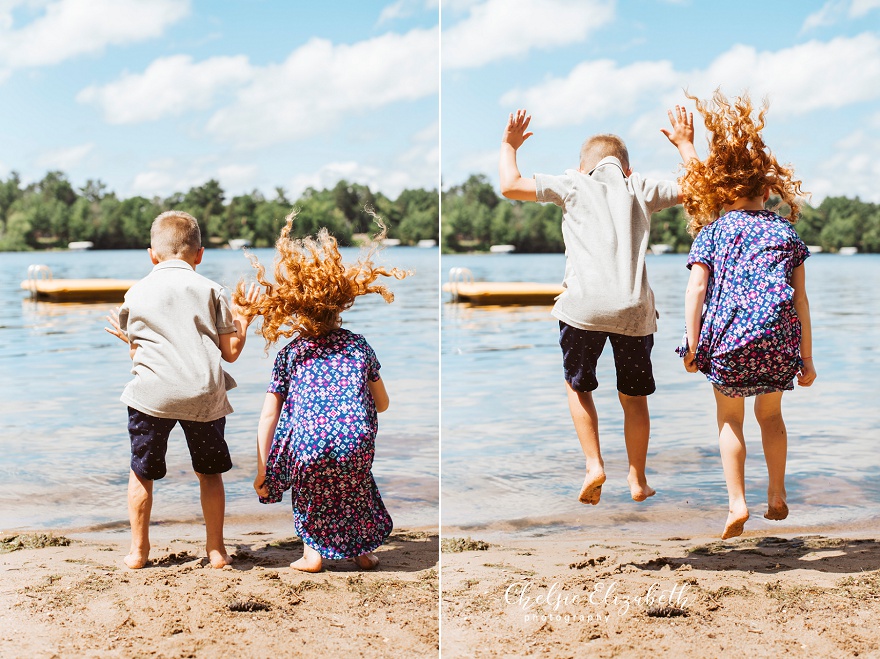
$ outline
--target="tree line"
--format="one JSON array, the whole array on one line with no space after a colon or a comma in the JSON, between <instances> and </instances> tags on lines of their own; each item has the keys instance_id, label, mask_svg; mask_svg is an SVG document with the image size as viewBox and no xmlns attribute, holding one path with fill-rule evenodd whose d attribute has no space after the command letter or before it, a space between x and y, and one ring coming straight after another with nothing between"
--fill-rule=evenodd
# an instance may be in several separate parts
<instances>
[{"instance_id":1,"label":"tree line","mask_svg":"<svg viewBox=\"0 0 880 659\"><path fill-rule=\"evenodd\" d=\"M155 217L164 211L174 209L188 212L199 220L203 243L207 247L224 245L231 239L246 239L255 247L273 246L288 214L296 207L298 213L294 229L297 236L312 235L325 226L343 246L353 245L358 234L375 233L378 228L364 207L371 207L389 227L389 237L399 238L403 244L413 244L422 239L438 239L439 198L436 190L406 189L394 200L363 185L341 181L330 189L317 190L310 187L295 201L288 199L283 188L275 188L273 198L267 198L258 190L228 199L218 180L211 180L184 193L175 193L166 198L137 196L121 199L100 181L90 180L81 188L75 189L62 171L50 171L39 182L23 185L18 173L12 172L5 181L0 178L0 252L65 247L73 241L91 241L96 249L144 248L149 245L150 226Z\"/></svg>"},{"instance_id":2,"label":"tree line","mask_svg":"<svg viewBox=\"0 0 880 659\"><path fill-rule=\"evenodd\" d=\"M486 251L491 245L510 244L520 253L564 252L561 228L562 212L556 205L508 201L496 193L494 188L485 175L472 175L463 184L451 187L442 193L442 246L445 252ZM821 246L824 251L835 251L844 246L855 246L861 252L880 252L880 205L842 197L827 197L816 207L805 205L795 227L802 239L809 245ZM668 244L674 252L688 252L692 241L687 231L687 221L681 205L653 214L650 238L650 244ZM767 206L772 207L779 201L771 199Z\"/></svg>"}]
</instances>

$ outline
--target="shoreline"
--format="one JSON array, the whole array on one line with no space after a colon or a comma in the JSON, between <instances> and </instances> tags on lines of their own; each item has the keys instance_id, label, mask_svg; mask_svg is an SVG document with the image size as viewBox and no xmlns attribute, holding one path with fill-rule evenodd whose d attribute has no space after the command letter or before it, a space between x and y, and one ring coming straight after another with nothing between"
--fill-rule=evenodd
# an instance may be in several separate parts
<instances>
[{"instance_id":1,"label":"shoreline","mask_svg":"<svg viewBox=\"0 0 880 659\"><path fill-rule=\"evenodd\" d=\"M115 657L152 656L165 657L258 657L327 652L345 654L355 650L363 657L405 657L436 654L439 641L438 602L439 539L435 527L398 528L377 551L381 564L373 571L360 571L351 560L325 561L325 569L316 575L292 570L288 564L301 556L302 543L295 535L288 515L226 519L225 544L235 562L222 569L211 569L204 551L204 528L200 521L165 521L151 526L151 562L141 570L128 570L122 562L130 542L128 522L71 529L41 529L34 533L4 533L0 545L0 656Z\"/></svg>"}]
</instances>

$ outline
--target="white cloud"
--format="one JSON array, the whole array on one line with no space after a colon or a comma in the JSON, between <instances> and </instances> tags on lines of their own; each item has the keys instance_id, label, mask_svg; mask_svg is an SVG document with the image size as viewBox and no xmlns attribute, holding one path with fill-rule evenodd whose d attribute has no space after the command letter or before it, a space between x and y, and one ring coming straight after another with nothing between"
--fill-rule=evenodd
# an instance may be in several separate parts
<instances>
[{"instance_id":1,"label":"white cloud","mask_svg":"<svg viewBox=\"0 0 880 659\"><path fill-rule=\"evenodd\" d=\"M45 13L19 29L14 28L11 11L15 6L34 3L7 3L5 10L0 9L0 72L7 73L14 69L52 65L82 54L102 52L107 46L133 43L160 36L168 26L180 20L189 13L189 0L57 0L45 4Z\"/></svg>"},{"instance_id":2,"label":"white cloud","mask_svg":"<svg viewBox=\"0 0 880 659\"><path fill-rule=\"evenodd\" d=\"M876 155L880 150L880 138L877 134L860 129L853 132L835 144L835 150L831 157L824 159L813 173L810 188L813 195L811 203L818 204L827 196L840 196L845 189L847 197L858 196L865 202L880 203L880 190L877 185L880 175L880 160ZM880 123L880 114L874 116L874 122Z\"/></svg>"},{"instance_id":3,"label":"white cloud","mask_svg":"<svg viewBox=\"0 0 880 659\"><path fill-rule=\"evenodd\" d=\"M344 116L363 113L395 102L413 100L437 94L439 89L437 29L416 29L404 34L388 34L350 45L335 45L323 39L313 39L295 51L281 65L271 65L256 71L251 82L239 91L234 103L217 111L208 122L207 129L220 139L253 148L306 137L333 128Z\"/></svg>"},{"instance_id":4,"label":"white cloud","mask_svg":"<svg viewBox=\"0 0 880 659\"><path fill-rule=\"evenodd\" d=\"M377 167L363 165L355 161L326 163L314 173L298 175L292 178L287 187L289 192L288 197L292 199L298 198L309 186L317 190L332 188L341 180L368 186L372 190L380 189L378 183L381 172Z\"/></svg>"},{"instance_id":5,"label":"white cloud","mask_svg":"<svg viewBox=\"0 0 880 659\"><path fill-rule=\"evenodd\" d=\"M397 0L396 2L383 8L377 22L380 25L406 16L410 13L411 7L410 8L411 2L408 0Z\"/></svg>"},{"instance_id":6,"label":"white cloud","mask_svg":"<svg viewBox=\"0 0 880 659\"><path fill-rule=\"evenodd\" d=\"M872 11L880 8L880 0L829 0L817 11L807 16L801 28L802 33L818 28L833 25L845 17L851 19L860 18Z\"/></svg>"},{"instance_id":7,"label":"white cloud","mask_svg":"<svg viewBox=\"0 0 880 659\"><path fill-rule=\"evenodd\" d=\"M255 183L260 169L255 165L230 164L219 167L217 171L217 177L221 184L224 190L247 190L256 187Z\"/></svg>"},{"instance_id":8,"label":"white cloud","mask_svg":"<svg viewBox=\"0 0 880 659\"><path fill-rule=\"evenodd\" d=\"M719 84L727 94L737 94L747 88L756 100L765 95L769 96L775 116L793 116L821 109L836 108L877 98L880 94L880 37L869 32L855 37L839 37L827 42L812 41L782 50L757 52L752 46L737 45L714 60L705 71L693 73L689 78L691 93L706 96Z\"/></svg>"},{"instance_id":9,"label":"white cloud","mask_svg":"<svg viewBox=\"0 0 880 659\"><path fill-rule=\"evenodd\" d=\"M494 61L523 55L533 49L546 49L581 42L591 33L612 20L614 13L613 3L606 0L488 0L480 4L471 6L468 17L445 29L442 36L443 69L458 69L479 67Z\"/></svg>"},{"instance_id":10,"label":"white cloud","mask_svg":"<svg viewBox=\"0 0 880 659\"><path fill-rule=\"evenodd\" d=\"M566 78L551 79L525 90L512 90L502 96L501 105L511 109L526 107L542 127L561 126L578 124L587 120L603 118L617 113L624 112L641 102L669 89L676 76L672 64L666 61L650 62L638 62L622 67L609 60L596 60L582 63L576 66Z\"/></svg>"},{"instance_id":11,"label":"white cloud","mask_svg":"<svg viewBox=\"0 0 880 659\"><path fill-rule=\"evenodd\" d=\"M94 143L87 143L77 146L54 150L43 154L36 159L36 164L41 167L60 170L67 171L79 164L94 148Z\"/></svg>"},{"instance_id":12,"label":"white cloud","mask_svg":"<svg viewBox=\"0 0 880 659\"><path fill-rule=\"evenodd\" d=\"M246 56L224 57L214 57L195 64L189 55L177 55L154 60L142 74L125 74L116 81L100 87L93 85L82 90L77 96L77 101L98 106L103 112L105 119L111 124L125 124L156 120L166 116L176 116L195 109L204 109L210 107L219 93L236 88L252 79L254 72Z\"/></svg>"}]
</instances>

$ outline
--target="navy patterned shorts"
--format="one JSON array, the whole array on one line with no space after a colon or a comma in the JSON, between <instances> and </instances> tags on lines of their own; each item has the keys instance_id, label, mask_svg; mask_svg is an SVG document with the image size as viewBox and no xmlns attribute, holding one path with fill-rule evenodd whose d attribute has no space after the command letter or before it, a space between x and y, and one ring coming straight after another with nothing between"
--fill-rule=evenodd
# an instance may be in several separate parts
<instances>
[{"instance_id":1,"label":"navy patterned shorts","mask_svg":"<svg viewBox=\"0 0 880 659\"><path fill-rule=\"evenodd\" d=\"M203 474L217 474L229 471L232 467L231 457L224 437L225 417L209 422L201 422L158 418L129 407L128 409L129 419L128 426L131 444L131 469L142 478L150 480L158 480L166 476L166 467L165 458L169 434L175 425L179 422L184 432L190 453L194 471Z\"/></svg>"},{"instance_id":2,"label":"navy patterned shorts","mask_svg":"<svg viewBox=\"0 0 880 659\"><path fill-rule=\"evenodd\" d=\"M560 345L562 349L565 379L574 391L589 392L597 388L596 366L607 339L610 339L614 357L617 379L617 388L620 393L631 396L647 396L656 390L650 355L654 343L653 335L637 337L598 331L584 330L570 326L560 321Z\"/></svg>"}]
</instances>

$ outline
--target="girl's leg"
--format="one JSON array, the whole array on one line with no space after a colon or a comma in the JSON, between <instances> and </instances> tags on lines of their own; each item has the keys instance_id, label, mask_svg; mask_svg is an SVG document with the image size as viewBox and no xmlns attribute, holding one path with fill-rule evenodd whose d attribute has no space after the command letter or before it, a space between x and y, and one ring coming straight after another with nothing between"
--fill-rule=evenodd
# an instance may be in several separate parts
<instances>
[{"instance_id":1,"label":"girl's leg","mask_svg":"<svg viewBox=\"0 0 880 659\"><path fill-rule=\"evenodd\" d=\"M359 568L367 570L375 569L379 562L378 558L374 553L368 552L352 559Z\"/></svg>"},{"instance_id":2,"label":"girl's leg","mask_svg":"<svg viewBox=\"0 0 880 659\"><path fill-rule=\"evenodd\" d=\"M773 520L781 520L786 518L788 514L784 481L787 455L787 430L782 416L781 407L782 392L776 392L757 396L754 409L756 417L761 429L763 447L769 476L768 495L768 510L764 517Z\"/></svg>"},{"instance_id":3,"label":"girl's leg","mask_svg":"<svg viewBox=\"0 0 880 659\"><path fill-rule=\"evenodd\" d=\"M603 462L600 451L598 428L598 418L591 392L580 392L573 389L570 384L566 381L569 408L580 443L586 459L586 476L579 497L580 502L595 505L600 501L602 483L606 480Z\"/></svg>"},{"instance_id":4,"label":"girl's leg","mask_svg":"<svg viewBox=\"0 0 880 659\"><path fill-rule=\"evenodd\" d=\"M290 567L301 571L314 573L322 571L322 557L318 551L304 543L303 557L290 564Z\"/></svg>"},{"instance_id":5,"label":"girl's leg","mask_svg":"<svg viewBox=\"0 0 880 659\"><path fill-rule=\"evenodd\" d=\"M744 398L730 398L713 388L716 400L720 450L729 500L729 512L722 539L728 539L742 534L744 525L749 516L745 498L744 471L746 450L743 432Z\"/></svg>"}]
</instances>

